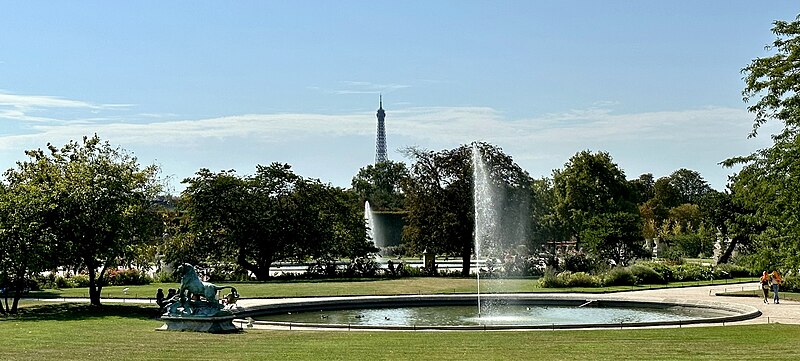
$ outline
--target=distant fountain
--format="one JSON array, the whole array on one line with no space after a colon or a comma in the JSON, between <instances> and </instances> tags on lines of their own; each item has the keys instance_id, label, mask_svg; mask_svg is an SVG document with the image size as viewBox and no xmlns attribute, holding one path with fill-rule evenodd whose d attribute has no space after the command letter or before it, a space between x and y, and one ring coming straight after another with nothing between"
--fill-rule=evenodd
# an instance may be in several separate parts
<instances>
[{"instance_id":1,"label":"distant fountain","mask_svg":"<svg viewBox=\"0 0 800 361\"><path fill-rule=\"evenodd\" d=\"M385 246L385 241L380 231L376 215L372 210L369 201L366 201L364 206L365 208L364 212L364 216L367 228L367 232L366 235L367 239L373 241L374 245L382 251Z\"/></svg>"}]
</instances>

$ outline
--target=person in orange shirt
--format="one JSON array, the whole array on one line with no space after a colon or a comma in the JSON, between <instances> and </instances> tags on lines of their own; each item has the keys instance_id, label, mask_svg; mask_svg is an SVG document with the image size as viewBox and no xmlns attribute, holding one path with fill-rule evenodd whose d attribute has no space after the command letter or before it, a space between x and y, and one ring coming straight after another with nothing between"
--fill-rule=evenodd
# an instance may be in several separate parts
<instances>
[{"instance_id":1,"label":"person in orange shirt","mask_svg":"<svg viewBox=\"0 0 800 361\"><path fill-rule=\"evenodd\" d=\"M770 286L770 275L766 272L768 271L763 271L762 277L760 279L760 283L764 298L763 302L766 304L768 303L768 298Z\"/></svg>"},{"instance_id":2,"label":"person in orange shirt","mask_svg":"<svg viewBox=\"0 0 800 361\"><path fill-rule=\"evenodd\" d=\"M771 281L773 293L773 300L775 304L779 304L779 297L778 293L779 291L779 287L782 282L781 276L777 270L776 270L772 272L771 277Z\"/></svg>"}]
</instances>

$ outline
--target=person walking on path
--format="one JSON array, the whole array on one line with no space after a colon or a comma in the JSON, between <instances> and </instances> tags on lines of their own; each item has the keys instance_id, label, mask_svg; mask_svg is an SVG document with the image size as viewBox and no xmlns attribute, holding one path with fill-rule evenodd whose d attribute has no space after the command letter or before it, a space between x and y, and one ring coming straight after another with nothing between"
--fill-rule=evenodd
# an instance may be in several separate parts
<instances>
[{"instance_id":1,"label":"person walking on path","mask_svg":"<svg viewBox=\"0 0 800 361\"><path fill-rule=\"evenodd\" d=\"M770 286L770 275L766 272L768 271L763 271L762 277L760 279L760 284L762 292L764 297L763 301L766 305L768 303L768 299Z\"/></svg>"},{"instance_id":2,"label":"person walking on path","mask_svg":"<svg viewBox=\"0 0 800 361\"><path fill-rule=\"evenodd\" d=\"M779 304L779 289L781 282L782 284L782 279L778 271L774 270L771 275L771 280L773 295L773 300L775 304Z\"/></svg>"}]
</instances>

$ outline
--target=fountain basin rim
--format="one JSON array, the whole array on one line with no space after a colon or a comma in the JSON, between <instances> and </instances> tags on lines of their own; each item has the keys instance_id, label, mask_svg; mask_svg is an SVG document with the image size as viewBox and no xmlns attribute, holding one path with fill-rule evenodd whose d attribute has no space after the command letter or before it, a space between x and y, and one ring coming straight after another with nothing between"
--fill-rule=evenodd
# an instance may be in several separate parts
<instances>
[{"instance_id":1,"label":"fountain basin rim","mask_svg":"<svg viewBox=\"0 0 800 361\"><path fill-rule=\"evenodd\" d=\"M610 307L667 308L675 306L720 311L727 315L679 320L624 323L549 324L545 325L460 325L456 326L418 325L364 325L269 321L251 321L251 324L303 328L337 329L406 330L500 330L609 328L632 327L677 326L693 324L727 323L748 320L761 316L761 311L755 307L733 303L697 300L686 300L670 298L635 298L594 295L558 294L481 294L482 301L501 301L512 304L539 306L579 306L591 300L595 305ZM365 308L423 306L473 305L477 303L477 294L455 294L449 295L356 296L351 297L297 298L281 299L274 303L246 307L236 313L236 323L247 324L246 317L293 312Z\"/></svg>"}]
</instances>

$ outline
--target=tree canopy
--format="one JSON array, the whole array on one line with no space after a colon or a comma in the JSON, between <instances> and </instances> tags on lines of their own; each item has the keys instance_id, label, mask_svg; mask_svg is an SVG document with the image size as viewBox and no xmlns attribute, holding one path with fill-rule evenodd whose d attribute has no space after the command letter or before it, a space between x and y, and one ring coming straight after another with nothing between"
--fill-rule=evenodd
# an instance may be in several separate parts
<instances>
[{"instance_id":1,"label":"tree canopy","mask_svg":"<svg viewBox=\"0 0 800 361\"><path fill-rule=\"evenodd\" d=\"M643 254L641 231L641 219L635 202L638 197L625 177L624 173L612 160L611 156L605 152L596 152L582 151L572 157L563 169L554 171L553 181L556 198L556 213L565 228L566 234L595 255L611 259L623 263Z\"/></svg>"},{"instance_id":2,"label":"tree canopy","mask_svg":"<svg viewBox=\"0 0 800 361\"><path fill-rule=\"evenodd\" d=\"M107 268L117 266L133 256L136 246L148 242L153 242L160 239L160 224L154 200L162 188L157 177L158 168L153 165L142 168L134 157L123 150L102 141L96 136L84 138L82 143L72 141L61 148L49 145L47 151L39 149L26 152L29 158L5 174L12 190L26 185L36 190L27 193L23 190L16 194L33 196L41 191L41 197L27 200L26 205L43 214L31 215L39 219L45 219L53 240L50 251L58 253L58 266L74 266L87 271L89 276L89 294L92 305L98 306ZM40 205L45 200L52 203L52 207Z\"/></svg>"},{"instance_id":3,"label":"tree canopy","mask_svg":"<svg viewBox=\"0 0 800 361\"><path fill-rule=\"evenodd\" d=\"M414 160L410 173L410 177L404 185L406 197L407 217L403 237L413 251L420 253L425 249L440 254L459 255L462 259L462 274L468 275L471 256L474 250L475 215L473 193L473 145L463 145L458 148L436 152L417 148L410 148L405 151L407 156ZM526 198L530 191L530 177L507 155L500 148L484 143L476 143L487 164L496 187L507 196L504 200L498 200L498 207L504 211L523 205L527 207L530 203L520 202L524 192ZM509 217L503 221L521 223L526 227L530 220L526 209L526 219L521 222L517 218Z\"/></svg>"},{"instance_id":4,"label":"tree canopy","mask_svg":"<svg viewBox=\"0 0 800 361\"><path fill-rule=\"evenodd\" d=\"M355 194L296 175L288 164L273 163L268 166L257 166L255 175L240 177L233 171L212 172L203 168L194 176L183 181L188 185L182 194L185 211L190 220L192 236L179 236L179 242L200 242L201 246L188 246L189 249L208 252L216 258L231 260L261 280L269 278L269 271L273 262L291 260L302 261L311 256L319 258L342 257L362 257L375 250L366 239L366 231L362 208L357 207Z\"/></svg>"}]
</instances>

